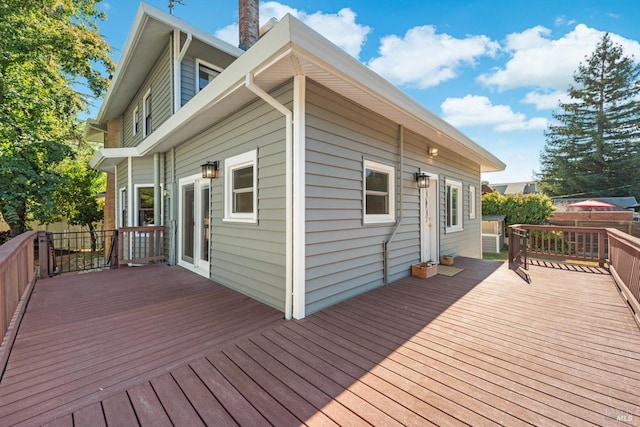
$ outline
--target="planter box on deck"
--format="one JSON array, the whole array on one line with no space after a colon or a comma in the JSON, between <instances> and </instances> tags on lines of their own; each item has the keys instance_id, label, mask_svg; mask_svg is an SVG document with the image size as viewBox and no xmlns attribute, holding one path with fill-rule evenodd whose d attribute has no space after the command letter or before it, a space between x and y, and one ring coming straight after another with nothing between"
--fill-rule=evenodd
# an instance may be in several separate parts
<instances>
[{"instance_id":1,"label":"planter box on deck","mask_svg":"<svg viewBox=\"0 0 640 427\"><path fill-rule=\"evenodd\" d=\"M442 255L440 258L440 264L447 265L449 266L454 264L454 257L450 255Z\"/></svg>"},{"instance_id":2,"label":"planter box on deck","mask_svg":"<svg viewBox=\"0 0 640 427\"><path fill-rule=\"evenodd\" d=\"M425 262L421 263L412 265L412 276L422 278L428 278L433 276L437 274L437 264L429 262Z\"/></svg>"}]
</instances>

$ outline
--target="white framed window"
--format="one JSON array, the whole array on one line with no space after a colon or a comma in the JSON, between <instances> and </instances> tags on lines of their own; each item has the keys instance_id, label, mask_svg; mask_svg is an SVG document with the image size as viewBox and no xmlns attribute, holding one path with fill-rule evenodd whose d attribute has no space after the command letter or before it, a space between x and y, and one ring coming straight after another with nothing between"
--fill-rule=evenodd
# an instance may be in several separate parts
<instances>
[{"instance_id":1,"label":"white framed window","mask_svg":"<svg viewBox=\"0 0 640 427\"><path fill-rule=\"evenodd\" d=\"M223 220L226 221L257 223L257 151L255 150L226 159L224 165L224 186L225 190L224 195L225 199L224 202L225 214Z\"/></svg>"},{"instance_id":2,"label":"white framed window","mask_svg":"<svg viewBox=\"0 0 640 427\"><path fill-rule=\"evenodd\" d=\"M462 183L446 179L446 231L449 232L459 231L463 230L462 219Z\"/></svg>"},{"instance_id":3,"label":"white framed window","mask_svg":"<svg viewBox=\"0 0 640 427\"><path fill-rule=\"evenodd\" d=\"M128 215L127 208L128 203L127 192L126 188L122 187L119 191L120 214L119 223L120 226L123 227L127 226Z\"/></svg>"},{"instance_id":4,"label":"white framed window","mask_svg":"<svg viewBox=\"0 0 640 427\"><path fill-rule=\"evenodd\" d=\"M471 219L475 219L476 217L476 187L472 185L469 185L469 218Z\"/></svg>"},{"instance_id":5,"label":"white framed window","mask_svg":"<svg viewBox=\"0 0 640 427\"><path fill-rule=\"evenodd\" d=\"M393 166L369 160L364 160L363 182L364 184L364 224L395 222L395 169Z\"/></svg>"},{"instance_id":6,"label":"white framed window","mask_svg":"<svg viewBox=\"0 0 640 427\"><path fill-rule=\"evenodd\" d=\"M196 93L202 90L207 84L213 80L223 71L222 68L216 66L208 63L199 59L196 59L196 68L195 66L196 74L195 78L196 84Z\"/></svg>"},{"instance_id":7,"label":"white framed window","mask_svg":"<svg viewBox=\"0 0 640 427\"><path fill-rule=\"evenodd\" d=\"M143 137L147 136L151 133L152 129L152 119L151 90L149 89L145 94L143 98L143 121L142 125L143 129Z\"/></svg>"},{"instance_id":8,"label":"white framed window","mask_svg":"<svg viewBox=\"0 0 640 427\"><path fill-rule=\"evenodd\" d=\"M139 133L140 129L140 115L139 108L136 104L136 106L133 111L132 116L132 135L135 136Z\"/></svg>"}]
</instances>

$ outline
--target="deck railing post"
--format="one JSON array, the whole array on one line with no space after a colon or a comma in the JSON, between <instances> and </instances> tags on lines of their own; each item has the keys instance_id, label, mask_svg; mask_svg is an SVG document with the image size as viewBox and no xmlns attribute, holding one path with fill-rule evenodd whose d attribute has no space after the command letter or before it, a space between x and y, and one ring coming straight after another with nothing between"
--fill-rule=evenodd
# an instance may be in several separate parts
<instances>
[{"instance_id":1,"label":"deck railing post","mask_svg":"<svg viewBox=\"0 0 640 427\"><path fill-rule=\"evenodd\" d=\"M54 273L54 269L51 264L51 260L50 253L54 249L50 247L50 239L49 239L46 231L39 231L38 234L39 256L40 278L44 279L48 277L53 277Z\"/></svg>"},{"instance_id":2,"label":"deck railing post","mask_svg":"<svg viewBox=\"0 0 640 427\"><path fill-rule=\"evenodd\" d=\"M605 238L606 230L599 230L598 235L598 259L599 265L600 267L604 267L605 263Z\"/></svg>"}]
</instances>

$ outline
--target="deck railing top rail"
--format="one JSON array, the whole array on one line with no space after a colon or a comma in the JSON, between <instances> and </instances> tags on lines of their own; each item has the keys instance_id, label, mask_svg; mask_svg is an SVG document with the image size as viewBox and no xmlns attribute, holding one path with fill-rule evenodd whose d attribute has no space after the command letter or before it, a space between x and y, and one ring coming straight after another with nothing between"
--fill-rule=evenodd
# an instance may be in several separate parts
<instances>
[{"instance_id":1,"label":"deck railing top rail","mask_svg":"<svg viewBox=\"0 0 640 427\"><path fill-rule=\"evenodd\" d=\"M18 317L24 312L24 295L29 295L35 281L34 242L38 232L30 231L15 237L0 247L0 377L4 370L10 349L17 332Z\"/></svg>"}]
</instances>

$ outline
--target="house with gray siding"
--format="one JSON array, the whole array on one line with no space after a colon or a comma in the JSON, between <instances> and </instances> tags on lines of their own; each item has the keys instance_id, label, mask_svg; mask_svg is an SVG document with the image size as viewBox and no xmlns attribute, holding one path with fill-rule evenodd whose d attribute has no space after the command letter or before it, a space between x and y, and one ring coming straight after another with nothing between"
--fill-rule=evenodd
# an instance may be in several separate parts
<instances>
[{"instance_id":1,"label":"house with gray siding","mask_svg":"<svg viewBox=\"0 0 640 427\"><path fill-rule=\"evenodd\" d=\"M481 172L502 170L506 166L497 158L352 57L291 16L284 17L245 51L230 45L170 15L143 3L140 7L110 87L96 119L90 120L87 137L106 144L92 159L91 166L109 173L111 200L105 211L116 226L163 225L166 229L166 245L170 263L191 270L283 311L286 318L300 318L336 303L409 275L412 263L438 259L441 254L481 258ZM203 178L202 165L210 162L217 166L216 178ZM427 180L428 187L418 188L417 176ZM258 8L255 0L241 6Z\"/></svg>"}]
</instances>

